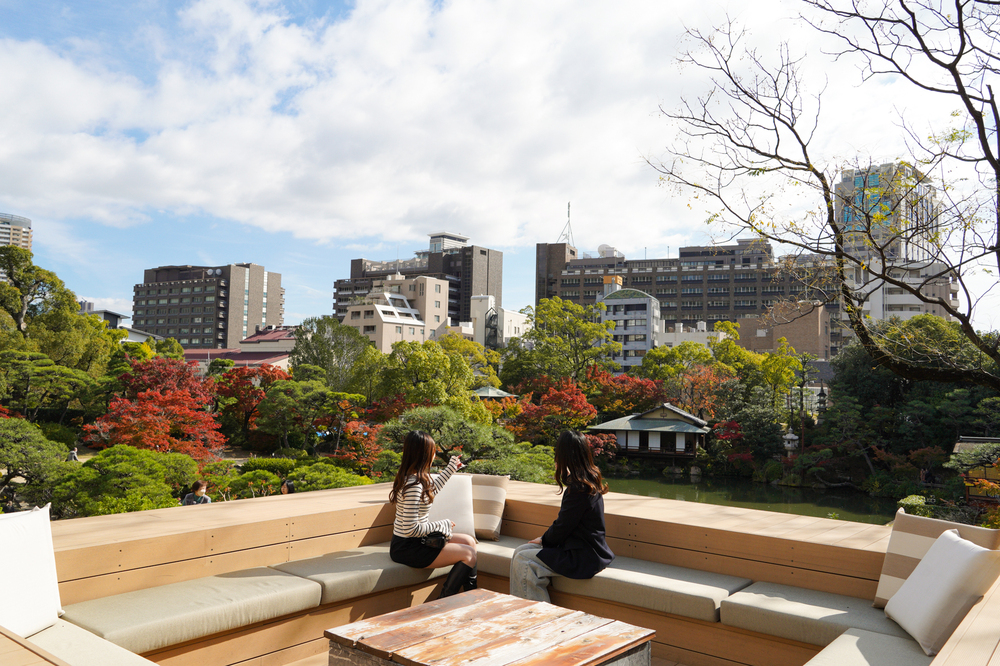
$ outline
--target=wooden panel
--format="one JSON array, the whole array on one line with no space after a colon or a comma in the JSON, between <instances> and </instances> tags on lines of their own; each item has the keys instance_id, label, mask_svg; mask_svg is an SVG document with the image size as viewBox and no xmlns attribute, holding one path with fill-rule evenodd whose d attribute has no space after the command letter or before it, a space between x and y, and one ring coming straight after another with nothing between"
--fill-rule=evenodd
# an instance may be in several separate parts
<instances>
[{"instance_id":1,"label":"wooden panel","mask_svg":"<svg viewBox=\"0 0 1000 666\"><path fill-rule=\"evenodd\" d=\"M997 620L1000 615L1000 581L997 581L980 602L974 606L933 661L931 666L994 666L1000 663L1000 633Z\"/></svg>"},{"instance_id":2,"label":"wooden panel","mask_svg":"<svg viewBox=\"0 0 1000 666\"><path fill-rule=\"evenodd\" d=\"M66 662L4 628L0 626L0 663L4 666L69 666Z\"/></svg>"},{"instance_id":3,"label":"wooden panel","mask_svg":"<svg viewBox=\"0 0 1000 666\"><path fill-rule=\"evenodd\" d=\"M288 560L288 544L270 546L171 563L63 582L59 584L61 602L66 605L127 592L251 568L277 564Z\"/></svg>"},{"instance_id":4,"label":"wooden panel","mask_svg":"<svg viewBox=\"0 0 1000 666\"><path fill-rule=\"evenodd\" d=\"M289 560L293 561L315 557L342 550L383 543L390 541L392 536L392 524L364 530L358 530L293 541L289 546Z\"/></svg>"}]
</instances>

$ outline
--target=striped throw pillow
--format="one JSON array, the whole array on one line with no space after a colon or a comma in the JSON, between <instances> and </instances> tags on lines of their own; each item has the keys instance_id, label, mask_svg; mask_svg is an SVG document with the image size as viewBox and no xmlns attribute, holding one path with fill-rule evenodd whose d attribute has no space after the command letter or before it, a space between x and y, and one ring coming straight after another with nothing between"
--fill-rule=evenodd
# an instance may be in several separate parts
<instances>
[{"instance_id":1,"label":"striped throw pillow","mask_svg":"<svg viewBox=\"0 0 1000 666\"><path fill-rule=\"evenodd\" d=\"M475 534L478 539L498 541L500 535L502 519L509 480L509 476L498 476L482 474L472 474L473 511L475 526Z\"/></svg>"},{"instance_id":2,"label":"striped throw pillow","mask_svg":"<svg viewBox=\"0 0 1000 666\"><path fill-rule=\"evenodd\" d=\"M982 547L993 550L1000 549L1000 530L989 529L907 514L900 508L895 517L883 566L880 576L873 606L877 608L884 608L891 597L897 592L941 534L948 530L957 529L962 538Z\"/></svg>"}]
</instances>

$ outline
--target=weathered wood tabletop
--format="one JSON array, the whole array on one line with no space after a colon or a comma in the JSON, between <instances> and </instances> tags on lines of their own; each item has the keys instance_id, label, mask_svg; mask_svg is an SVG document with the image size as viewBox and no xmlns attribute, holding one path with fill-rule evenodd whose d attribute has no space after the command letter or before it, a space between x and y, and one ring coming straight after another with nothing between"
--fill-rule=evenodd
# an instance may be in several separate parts
<instances>
[{"instance_id":1,"label":"weathered wood tabletop","mask_svg":"<svg viewBox=\"0 0 1000 666\"><path fill-rule=\"evenodd\" d=\"M519 666L588 666L613 663L649 664L649 643L655 631L541 602L531 601L482 589L472 591L335 628L324 632L331 642L330 664L354 664L375 666L390 661L408 666L503 666L515 663Z\"/></svg>"}]
</instances>

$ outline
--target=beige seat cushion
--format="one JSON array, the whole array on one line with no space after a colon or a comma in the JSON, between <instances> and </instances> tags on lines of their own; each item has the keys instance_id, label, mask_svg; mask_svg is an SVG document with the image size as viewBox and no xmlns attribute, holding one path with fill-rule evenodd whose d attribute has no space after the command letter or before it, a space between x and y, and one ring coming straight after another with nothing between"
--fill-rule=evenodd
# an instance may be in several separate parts
<instances>
[{"instance_id":1,"label":"beige seat cushion","mask_svg":"<svg viewBox=\"0 0 1000 666\"><path fill-rule=\"evenodd\" d=\"M759 581L721 601L721 620L723 624L766 634L817 645L828 645L847 629L854 628L905 638L910 638L900 626L887 618L882 610L873 608L869 600Z\"/></svg>"},{"instance_id":2,"label":"beige seat cushion","mask_svg":"<svg viewBox=\"0 0 1000 666\"><path fill-rule=\"evenodd\" d=\"M476 537L481 540L497 541L500 537L502 519L509 480L509 476L500 476L481 474L472 474L472 481L473 507Z\"/></svg>"},{"instance_id":3,"label":"beige seat cushion","mask_svg":"<svg viewBox=\"0 0 1000 666\"><path fill-rule=\"evenodd\" d=\"M552 578L552 586L555 590L713 622L718 621L720 602L731 594L750 585L750 579L729 576L618 556L608 568L589 580L577 580L561 577ZM524 544L525 540L502 536L498 542L481 542L478 547L479 571L505 577L509 576L511 557L517 546Z\"/></svg>"},{"instance_id":4,"label":"beige seat cushion","mask_svg":"<svg viewBox=\"0 0 1000 666\"><path fill-rule=\"evenodd\" d=\"M589 580L576 580L563 577L553 577L552 587L557 590L712 622L718 622L720 603L734 593L751 585L752 580L625 557L616 557L610 566Z\"/></svg>"},{"instance_id":5,"label":"beige seat cushion","mask_svg":"<svg viewBox=\"0 0 1000 666\"><path fill-rule=\"evenodd\" d=\"M319 606L322 589L317 583L265 567L261 567L140 590L66 606L64 619L82 627L132 652L142 653Z\"/></svg>"},{"instance_id":6,"label":"beige seat cushion","mask_svg":"<svg viewBox=\"0 0 1000 666\"><path fill-rule=\"evenodd\" d=\"M30 642L73 666L155 666L154 663L69 622L58 620L54 625L29 637Z\"/></svg>"},{"instance_id":7,"label":"beige seat cushion","mask_svg":"<svg viewBox=\"0 0 1000 666\"><path fill-rule=\"evenodd\" d=\"M322 589L321 604L328 604L385 590L422 583L434 577L446 575L451 567L435 569L416 569L391 561L388 544L381 544L332 553L318 557L272 566L276 570L318 583Z\"/></svg>"},{"instance_id":8,"label":"beige seat cushion","mask_svg":"<svg viewBox=\"0 0 1000 666\"><path fill-rule=\"evenodd\" d=\"M856 629L849 629L826 647L804 666L928 666L933 658L925 655L918 644L911 639L903 638Z\"/></svg>"}]
</instances>

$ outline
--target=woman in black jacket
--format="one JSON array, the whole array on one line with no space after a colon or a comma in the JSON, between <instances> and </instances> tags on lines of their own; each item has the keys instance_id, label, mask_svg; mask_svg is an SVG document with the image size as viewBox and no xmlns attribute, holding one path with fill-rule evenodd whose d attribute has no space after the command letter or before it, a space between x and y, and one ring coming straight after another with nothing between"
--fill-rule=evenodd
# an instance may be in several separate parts
<instances>
[{"instance_id":1,"label":"woman in black jacket","mask_svg":"<svg viewBox=\"0 0 1000 666\"><path fill-rule=\"evenodd\" d=\"M510 578L511 595L548 603L549 599L547 588L553 575L577 579L589 579L608 566L615 557L605 541L604 503L603 496L608 490L596 465L590 448L584 436L575 431L564 431L557 441L555 449L555 479L563 495L559 513L555 521L543 535L519 547L512 556Z\"/></svg>"}]
</instances>

